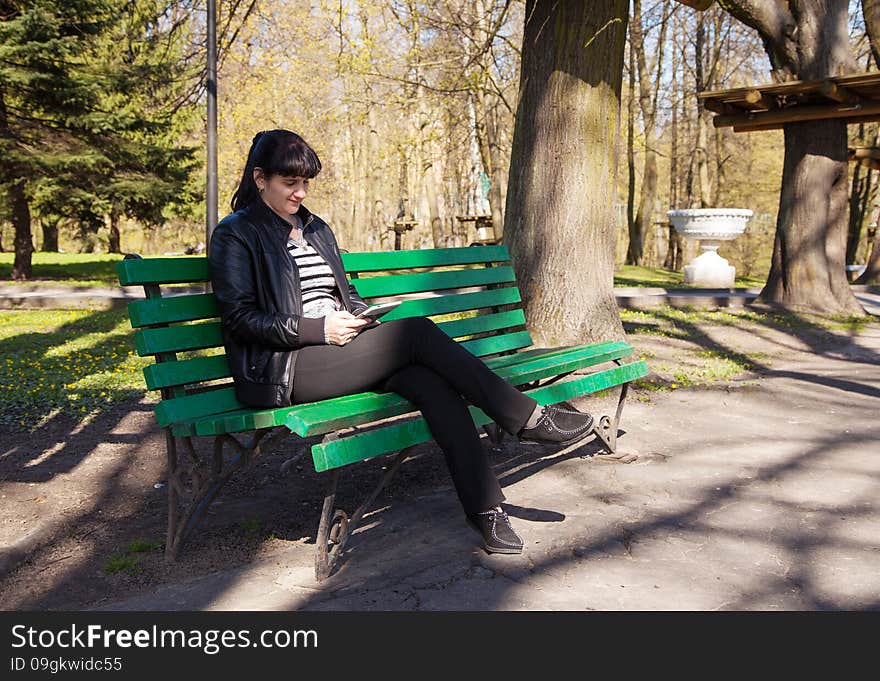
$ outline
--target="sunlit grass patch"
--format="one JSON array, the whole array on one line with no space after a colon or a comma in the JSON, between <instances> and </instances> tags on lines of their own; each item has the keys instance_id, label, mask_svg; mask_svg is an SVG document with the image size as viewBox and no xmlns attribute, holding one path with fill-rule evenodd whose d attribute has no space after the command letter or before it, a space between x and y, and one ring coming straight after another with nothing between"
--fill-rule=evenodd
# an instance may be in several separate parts
<instances>
[{"instance_id":1,"label":"sunlit grass patch","mask_svg":"<svg viewBox=\"0 0 880 681\"><path fill-rule=\"evenodd\" d=\"M125 309L112 309L103 311L77 310L26 310L0 311L0 394L4 407L0 415L0 428L15 431L33 431L58 414L80 419L143 393L145 388L142 370L153 359L137 357Z\"/></svg>"}]
</instances>

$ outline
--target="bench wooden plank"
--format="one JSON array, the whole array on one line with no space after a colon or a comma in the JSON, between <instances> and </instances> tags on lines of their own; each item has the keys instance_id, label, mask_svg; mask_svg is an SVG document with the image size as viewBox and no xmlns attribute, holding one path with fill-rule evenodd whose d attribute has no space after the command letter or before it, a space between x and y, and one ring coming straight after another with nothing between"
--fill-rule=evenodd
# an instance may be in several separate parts
<instances>
[{"instance_id":1,"label":"bench wooden plank","mask_svg":"<svg viewBox=\"0 0 880 681\"><path fill-rule=\"evenodd\" d=\"M485 314L453 321L443 322L436 324L448 335L454 338L518 326L525 324L525 317L522 308L494 314Z\"/></svg>"},{"instance_id":2,"label":"bench wooden plank","mask_svg":"<svg viewBox=\"0 0 880 681\"><path fill-rule=\"evenodd\" d=\"M359 295L364 298L405 294L459 288L514 282L516 277L513 268L509 266L440 271L361 278L351 280Z\"/></svg>"},{"instance_id":3,"label":"bench wooden plank","mask_svg":"<svg viewBox=\"0 0 880 681\"><path fill-rule=\"evenodd\" d=\"M143 356L169 352L176 352L217 347L223 346L221 323L218 321L183 325L161 328L152 328L140 329L134 333L135 346L139 355Z\"/></svg>"},{"instance_id":4,"label":"bench wooden plank","mask_svg":"<svg viewBox=\"0 0 880 681\"><path fill-rule=\"evenodd\" d=\"M212 414L219 414L247 407L236 399L233 387L230 386L174 398L164 399L156 405L154 409L160 428L174 423L189 420Z\"/></svg>"},{"instance_id":5,"label":"bench wooden plank","mask_svg":"<svg viewBox=\"0 0 880 681\"><path fill-rule=\"evenodd\" d=\"M528 331L519 331L517 332L504 334L468 341L463 341L459 343L477 357L527 347L534 344Z\"/></svg>"},{"instance_id":6,"label":"bench wooden plank","mask_svg":"<svg viewBox=\"0 0 880 681\"><path fill-rule=\"evenodd\" d=\"M138 258L123 260L117 263L116 268L121 286L156 284L207 282L210 278L207 257L201 256L193 257L183 256L160 258Z\"/></svg>"},{"instance_id":7,"label":"bench wooden plank","mask_svg":"<svg viewBox=\"0 0 880 681\"><path fill-rule=\"evenodd\" d=\"M182 360L156 363L145 367L143 371L148 389L153 390L226 378L231 375L225 353L219 355Z\"/></svg>"},{"instance_id":8,"label":"bench wooden plank","mask_svg":"<svg viewBox=\"0 0 880 681\"><path fill-rule=\"evenodd\" d=\"M492 290L450 294L407 300L383 317L383 321L412 316L431 316L491 307L517 303L521 301L519 290L516 286L493 289Z\"/></svg>"},{"instance_id":9,"label":"bench wooden plank","mask_svg":"<svg viewBox=\"0 0 880 681\"><path fill-rule=\"evenodd\" d=\"M133 301L128 304L128 311L132 327L136 328L153 325L192 321L213 318L219 316L216 300L213 294L193 294L177 296L147 299Z\"/></svg>"},{"instance_id":10,"label":"bench wooden plank","mask_svg":"<svg viewBox=\"0 0 880 681\"><path fill-rule=\"evenodd\" d=\"M434 439L424 418L419 417L399 424L394 424L363 433L312 446L312 453L316 471L321 472L378 456ZM648 375L647 365L643 360L610 369L526 392L542 405L553 404L609 388ZM469 409L477 427L492 420L479 408L470 405Z\"/></svg>"},{"instance_id":11,"label":"bench wooden plank","mask_svg":"<svg viewBox=\"0 0 880 681\"><path fill-rule=\"evenodd\" d=\"M420 267L433 267L460 264L471 264L510 261L510 255L507 246L486 246L488 247L428 249L363 253L341 253L346 272L387 271Z\"/></svg>"}]
</instances>

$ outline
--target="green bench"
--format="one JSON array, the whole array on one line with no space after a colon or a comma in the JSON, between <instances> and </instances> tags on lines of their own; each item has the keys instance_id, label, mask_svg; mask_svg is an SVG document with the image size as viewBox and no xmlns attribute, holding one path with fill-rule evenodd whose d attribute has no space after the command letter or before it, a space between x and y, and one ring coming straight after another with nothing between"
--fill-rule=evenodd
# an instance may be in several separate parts
<instances>
[{"instance_id":1,"label":"green bench","mask_svg":"<svg viewBox=\"0 0 880 681\"><path fill-rule=\"evenodd\" d=\"M131 255L116 265L121 286L143 285L146 298L128 303L137 354L156 358L144 371L147 389L161 391L161 400L154 409L159 425L165 429L169 502L165 554L170 561L176 559L182 543L226 481L255 457L292 433L304 438L316 438L310 449L316 472L327 472L327 487L316 540L316 578L321 581L332 572L360 519L414 446L433 439L428 427L414 405L396 393L368 392L275 409L250 408L236 401L223 347L215 296L174 285L210 282L206 257L147 258ZM418 315L435 317L439 326L504 378L543 404L557 403L621 385L616 415L597 418L594 432L606 453L615 453L618 425L629 382L647 375L645 361L628 361L633 347L620 341L548 349L532 347L508 250L504 245L371 253L342 253L343 263L359 294L369 302L388 296L408 298L382 321ZM390 453L398 453L377 487L351 516L333 506L339 473L344 466ZM472 417L499 444L504 432L479 409L471 405ZM201 457L192 442L198 436L214 437L212 457ZM597 369L563 381L559 380L587 367ZM375 423L415 411L413 417Z\"/></svg>"}]
</instances>

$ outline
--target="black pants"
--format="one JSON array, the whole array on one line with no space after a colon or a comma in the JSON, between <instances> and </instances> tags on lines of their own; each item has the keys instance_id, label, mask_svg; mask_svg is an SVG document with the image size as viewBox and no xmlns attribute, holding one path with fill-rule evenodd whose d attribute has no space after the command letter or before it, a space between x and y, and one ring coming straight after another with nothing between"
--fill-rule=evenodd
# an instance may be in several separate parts
<instances>
[{"instance_id":1,"label":"black pants","mask_svg":"<svg viewBox=\"0 0 880 681\"><path fill-rule=\"evenodd\" d=\"M442 449L459 498L466 513L475 513L495 506L505 499L462 395L471 403L479 407L508 433L515 434L527 421L537 404L534 399L524 394L494 373L486 364L444 333L432 320L424 317L412 317L385 322L365 330L344 346L328 345L306 346L299 351L294 372L292 403L310 402L370 390L381 392L395 391L420 408L435 440Z\"/></svg>"}]
</instances>

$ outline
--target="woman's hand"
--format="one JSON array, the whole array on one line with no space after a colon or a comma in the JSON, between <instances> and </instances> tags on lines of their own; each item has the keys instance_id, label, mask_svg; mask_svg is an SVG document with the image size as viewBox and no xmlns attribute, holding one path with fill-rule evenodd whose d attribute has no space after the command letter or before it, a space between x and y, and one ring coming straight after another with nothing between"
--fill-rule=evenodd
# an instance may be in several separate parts
<instances>
[{"instance_id":1,"label":"woman's hand","mask_svg":"<svg viewBox=\"0 0 880 681\"><path fill-rule=\"evenodd\" d=\"M325 318L325 335L329 343L335 345L344 345L351 341L357 335L361 329L369 323L369 319L365 318L357 318L349 312L345 310L330 312Z\"/></svg>"}]
</instances>

